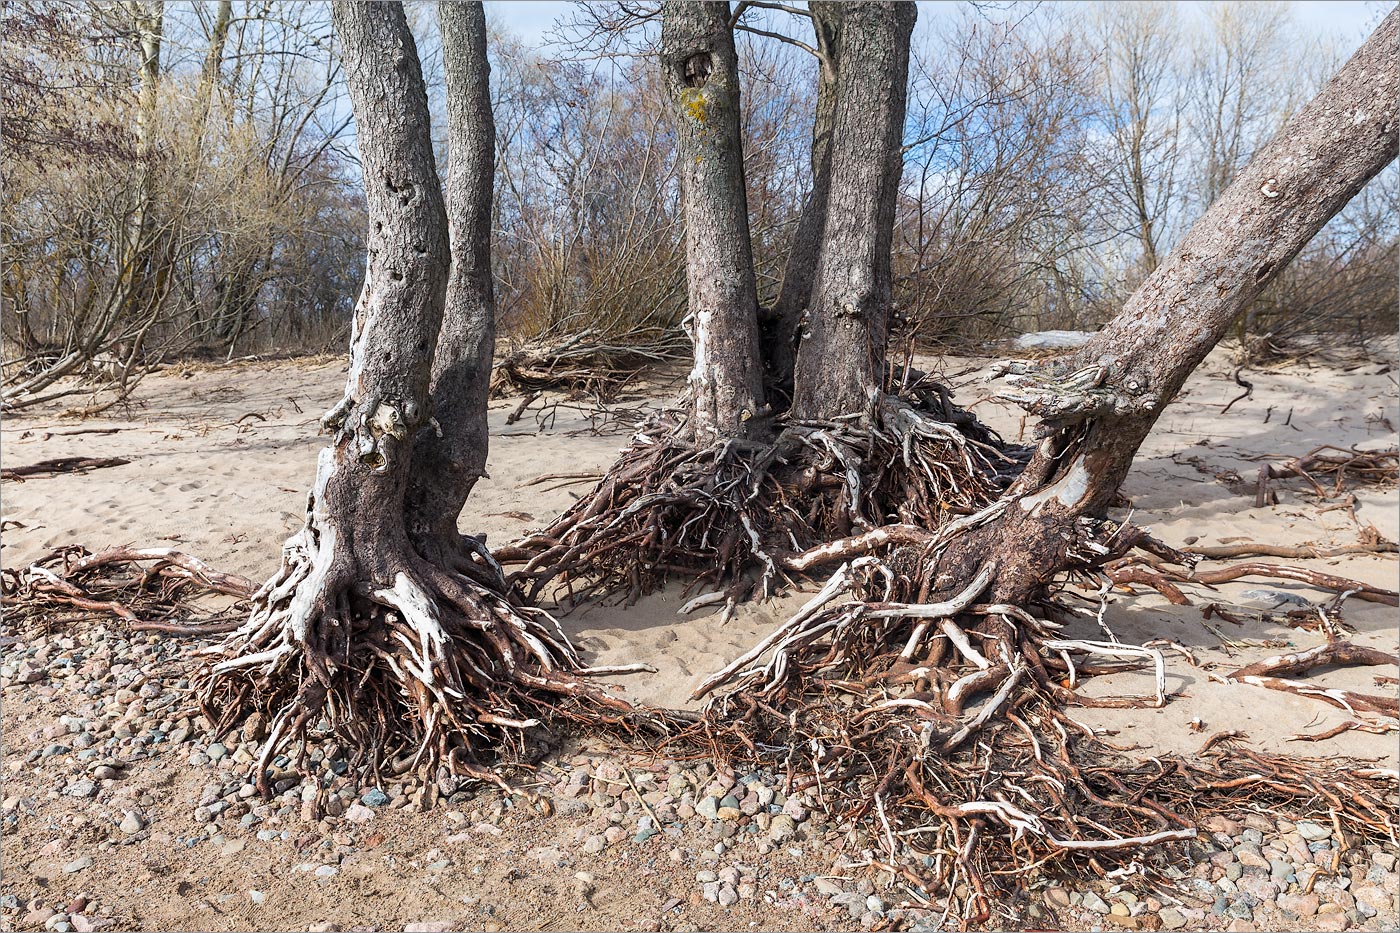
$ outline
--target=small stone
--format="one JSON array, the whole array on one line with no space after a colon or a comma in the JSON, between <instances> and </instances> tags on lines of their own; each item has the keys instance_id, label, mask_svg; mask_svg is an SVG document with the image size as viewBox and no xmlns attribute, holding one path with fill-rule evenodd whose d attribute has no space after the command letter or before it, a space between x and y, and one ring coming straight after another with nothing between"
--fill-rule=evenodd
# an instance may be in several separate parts
<instances>
[{"instance_id":1,"label":"small stone","mask_svg":"<svg viewBox=\"0 0 1400 933\"><path fill-rule=\"evenodd\" d=\"M695 806L696 812L710 820L715 820L719 819L718 811L719 801L716 797L705 797L698 802Z\"/></svg>"},{"instance_id":2,"label":"small stone","mask_svg":"<svg viewBox=\"0 0 1400 933\"><path fill-rule=\"evenodd\" d=\"M1109 906L1096 894L1093 891L1083 892L1081 904L1087 909L1100 914L1108 914L1110 910Z\"/></svg>"},{"instance_id":3,"label":"small stone","mask_svg":"<svg viewBox=\"0 0 1400 933\"><path fill-rule=\"evenodd\" d=\"M250 901L255 905L262 905L266 900L266 895L264 892L256 890L250 890L248 893Z\"/></svg>"},{"instance_id":4,"label":"small stone","mask_svg":"<svg viewBox=\"0 0 1400 933\"><path fill-rule=\"evenodd\" d=\"M344 812L344 817L348 822L360 824L367 822L373 819L375 815L374 811L368 806L358 803L354 803Z\"/></svg>"},{"instance_id":5,"label":"small stone","mask_svg":"<svg viewBox=\"0 0 1400 933\"><path fill-rule=\"evenodd\" d=\"M818 877L814 880L814 884L818 892L826 896L831 897L844 893L844 888L840 883L833 879L825 877Z\"/></svg>"},{"instance_id":6,"label":"small stone","mask_svg":"<svg viewBox=\"0 0 1400 933\"><path fill-rule=\"evenodd\" d=\"M738 895L734 887L728 884L724 884L719 890L717 900L721 907L730 907L737 903L738 899Z\"/></svg>"},{"instance_id":7,"label":"small stone","mask_svg":"<svg viewBox=\"0 0 1400 933\"><path fill-rule=\"evenodd\" d=\"M90 867L95 863L91 856L85 855L77 859L64 865L62 869L65 874L74 874Z\"/></svg>"},{"instance_id":8,"label":"small stone","mask_svg":"<svg viewBox=\"0 0 1400 933\"><path fill-rule=\"evenodd\" d=\"M1278 905L1281 909L1289 912L1300 918L1310 918L1317 914L1319 906L1319 896L1313 892L1305 894L1284 894L1279 898Z\"/></svg>"},{"instance_id":9,"label":"small stone","mask_svg":"<svg viewBox=\"0 0 1400 933\"><path fill-rule=\"evenodd\" d=\"M1110 906L1109 914L1116 917L1126 917L1130 915L1129 907L1122 903L1115 903Z\"/></svg>"},{"instance_id":10,"label":"small stone","mask_svg":"<svg viewBox=\"0 0 1400 933\"><path fill-rule=\"evenodd\" d=\"M91 780L84 779L75 782L66 787L63 791L64 795L79 798L91 798L96 792L96 784Z\"/></svg>"},{"instance_id":11,"label":"small stone","mask_svg":"<svg viewBox=\"0 0 1400 933\"><path fill-rule=\"evenodd\" d=\"M1304 821L1296 824L1296 830L1303 839L1309 842L1315 842L1324 840L1330 838L1331 834L1331 829L1310 821Z\"/></svg>"},{"instance_id":12,"label":"small stone","mask_svg":"<svg viewBox=\"0 0 1400 933\"><path fill-rule=\"evenodd\" d=\"M1043 892L1043 896L1048 906L1060 909L1067 908L1070 904L1070 897L1068 892L1064 889L1060 887L1050 887Z\"/></svg>"},{"instance_id":13,"label":"small stone","mask_svg":"<svg viewBox=\"0 0 1400 933\"><path fill-rule=\"evenodd\" d=\"M1158 916L1164 928L1170 930L1175 930L1180 929L1186 925L1187 919L1184 915L1175 909L1168 907L1159 911Z\"/></svg>"},{"instance_id":14,"label":"small stone","mask_svg":"<svg viewBox=\"0 0 1400 933\"><path fill-rule=\"evenodd\" d=\"M595 854L602 852L606 845L606 841L602 835L591 835L585 842L583 846L584 853Z\"/></svg>"},{"instance_id":15,"label":"small stone","mask_svg":"<svg viewBox=\"0 0 1400 933\"><path fill-rule=\"evenodd\" d=\"M381 807L389 803L389 797L384 791L377 787L371 789L363 794L360 801L367 807Z\"/></svg>"},{"instance_id":16,"label":"small stone","mask_svg":"<svg viewBox=\"0 0 1400 933\"><path fill-rule=\"evenodd\" d=\"M866 909L874 913L883 914L886 908L884 901L877 895L872 894L866 897L865 902Z\"/></svg>"},{"instance_id":17,"label":"small stone","mask_svg":"<svg viewBox=\"0 0 1400 933\"><path fill-rule=\"evenodd\" d=\"M796 824L793 817L785 813L781 813L772 817L768 833L769 838L775 842L782 842L792 837L796 831Z\"/></svg>"},{"instance_id":18,"label":"small stone","mask_svg":"<svg viewBox=\"0 0 1400 933\"><path fill-rule=\"evenodd\" d=\"M722 806L717 808L717 814L718 819L726 821L738 821L743 815L740 809L732 807L724 807Z\"/></svg>"},{"instance_id":19,"label":"small stone","mask_svg":"<svg viewBox=\"0 0 1400 933\"><path fill-rule=\"evenodd\" d=\"M228 756L228 749L224 744L215 742L209 745L206 750L206 754L210 761L217 762Z\"/></svg>"},{"instance_id":20,"label":"small stone","mask_svg":"<svg viewBox=\"0 0 1400 933\"><path fill-rule=\"evenodd\" d=\"M125 816L119 826L120 830L125 834L130 835L134 835L146 828L146 824L142 817L135 811L127 811Z\"/></svg>"},{"instance_id":21,"label":"small stone","mask_svg":"<svg viewBox=\"0 0 1400 933\"><path fill-rule=\"evenodd\" d=\"M338 867L330 865L321 865L314 870L314 875L319 878L329 878L338 874Z\"/></svg>"}]
</instances>

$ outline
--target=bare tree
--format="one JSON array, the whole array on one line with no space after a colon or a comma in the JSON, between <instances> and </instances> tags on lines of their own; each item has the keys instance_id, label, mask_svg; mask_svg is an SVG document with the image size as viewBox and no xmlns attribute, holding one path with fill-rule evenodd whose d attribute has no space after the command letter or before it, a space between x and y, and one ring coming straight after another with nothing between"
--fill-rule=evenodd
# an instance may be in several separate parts
<instances>
[{"instance_id":1,"label":"bare tree","mask_svg":"<svg viewBox=\"0 0 1400 933\"><path fill-rule=\"evenodd\" d=\"M1152 572L1124 558L1143 547L1167 561L1194 568L1194 561L1153 540L1143 530L1105 517L1141 443L1188 376L1229 330L1236 317L1289 263L1316 233L1396 157L1400 141L1400 10L1395 10L1338 73L1255 157L1096 338L1067 360L1006 366L1015 377L1005 395L1042 419L1035 456L1006 494L984 509L937 530L893 524L810 550L787 562L796 570L857 557L837 573L819 598L770 639L704 684L706 690L730 681L734 689L781 695L832 658L832 638L856 665L896 644L906 659L929 657L931 665L976 662L976 676L959 684L957 710L975 692L999 690L991 706L943 744L946 752L977 730L1023 675L1053 697L1068 693L1048 672L1041 642L1054 629L1027 613L1055 577L1070 571L1115 582L1145 582L1169 591L1189 570ZM974 628L984 639L979 651L927 642L934 624L961 646L960 625ZM1358 588L1390 602L1396 595L1357 583L1314 575L1303 577L1326 588ZM862 622L867 606L829 604L853 587L881 605ZM749 667L766 649L775 649L770 663Z\"/></svg>"},{"instance_id":2,"label":"bare tree","mask_svg":"<svg viewBox=\"0 0 1400 933\"><path fill-rule=\"evenodd\" d=\"M485 474L489 438L486 411L495 336L495 307L492 275L491 230L495 159L495 129L491 106L486 21L480 3L441 3L439 7L446 85L449 155L446 204L450 226L451 263L445 298L445 310L433 364L431 406L437 429L417 434L406 502L409 530L422 557L449 566L470 564L470 550L464 553L456 522L477 479Z\"/></svg>"},{"instance_id":3,"label":"bare tree","mask_svg":"<svg viewBox=\"0 0 1400 933\"><path fill-rule=\"evenodd\" d=\"M1160 261L1168 216L1176 194L1176 171L1180 153L1181 102L1177 90L1175 9L1160 0L1130 4L1103 4L1098 7L1100 34L1105 44L1103 78L1111 154L1108 167L1109 191L1122 211L1123 229L1139 242L1143 274L1153 271Z\"/></svg>"},{"instance_id":4,"label":"bare tree","mask_svg":"<svg viewBox=\"0 0 1400 933\"><path fill-rule=\"evenodd\" d=\"M800 326L809 304L827 221L827 207L831 182L830 155L836 105L844 6L835 0L814 0L807 9L813 27L818 79L809 160L811 186L795 228L785 264L781 286L773 305L762 312L764 364L769 400L774 407L785 406L792 400Z\"/></svg>"},{"instance_id":5,"label":"bare tree","mask_svg":"<svg viewBox=\"0 0 1400 933\"><path fill-rule=\"evenodd\" d=\"M449 225L433 154L427 100L415 45L401 5L337 0L332 11L356 122L370 223L367 274L356 310L345 396L321 421L334 439L321 453L304 528L284 544L282 569L253 597L254 609L205 683L204 709L223 731L256 711L267 717L271 733L256 771L262 786L270 758L324 719L334 734L358 747L371 770L392 761L479 774L472 761L483 750L518 749L523 732L538 723L528 714L550 708L550 697L572 697L623 710L628 706L567 674L579 664L564 635L542 614L513 604L492 560L453 543L440 548L440 524L419 512L435 492L444 495L443 509L459 506L476 475L470 468L415 478L415 437L432 426L432 375L438 374L437 398L466 385L472 411L447 415L442 445L430 444L429 470L479 439L484 403L479 372L490 304L480 288L487 247L478 217L491 179L464 175L489 169L489 124L470 112L488 98L482 10L448 9L445 36L451 90L467 96L454 109L454 233L462 235L459 248L449 248ZM445 308L453 317L441 359L434 363ZM460 259L451 303L447 304L449 266ZM422 491L408 501L410 483Z\"/></svg>"}]
</instances>

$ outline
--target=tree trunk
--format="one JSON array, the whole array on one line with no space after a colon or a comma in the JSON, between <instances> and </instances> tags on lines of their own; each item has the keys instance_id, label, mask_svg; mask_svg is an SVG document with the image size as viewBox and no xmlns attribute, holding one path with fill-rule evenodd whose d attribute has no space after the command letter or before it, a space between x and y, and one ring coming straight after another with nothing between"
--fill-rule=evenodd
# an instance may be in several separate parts
<instances>
[{"instance_id":1,"label":"tree trunk","mask_svg":"<svg viewBox=\"0 0 1400 933\"><path fill-rule=\"evenodd\" d=\"M842 4L836 0L815 0L809 4L818 54L818 84L810 155L811 187L793 236L778 296L773 306L761 314L762 344L768 402L773 409L784 408L791 403L800 326L809 304L827 218L827 205L830 187L830 149L835 113L840 56Z\"/></svg>"},{"instance_id":2,"label":"tree trunk","mask_svg":"<svg viewBox=\"0 0 1400 933\"><path fill-rule=\"evenodd\" d=\"M694 347L694 364L689 378L692 430L696 444L749 435L763 397L761 366L758 356L757 295L752 259L740 131L740 93L729 3L668 0L662 6L662 65L664 82L675 113L679 172L686 228L689 328Z\"/></svg>"},{"instance_id":3,"label":"tree trunk","mask_svg":"<svg viewBox=\"0 0 1400 933\"><path fill-rule=\"evenodd\" d=\"M459 256L448 341L436 366L442 437L424 440L428 475L416 478L419 433L436 433L430 414L430 387L452 260L447 216L433 155L427 99L416 49L401 4L335 0L333 14L356 124L369 222L367 273L352 325L350 371L343 399L322 421L335 439L321 454L304 528L284 544L282 567L251 599L252 611L204 682L203 707L221 735L257 709L270 726L254 775L266 795L268 761L324 724L370 768L440 766L439 784L455 773L490 778L474 761L479 752L521 754L524 735L565 696L572 719L612 722L631 705L577 679L582 663L555 621L542 611L519 607L487 553L472 555L457 546L440 561L430 538L436 522L452 527L484 452L484 395L476 384L489 351L488 241L482 234L491 180L461 173L490 169L489 117L470 112L485 102L484 24L479 6L443 9L449 84Z\"/></svg>"},{"instance_id":4,"label":"tree trunk","mask_svg":"<svg viewBox=\"0 0 1400 933\"><path fill-rule=\"evenodd\" d=\"M1400 11L1393 11L1332 80L1262 149L1111 322L1070 361L1043 368L1020 367L1015 392L1006 395L1043 419L1041 447L1010 494L1019 500L979 534L983 542L958 549L968 569L990 557L1000 564L990 601L1016 603L1067 564L1068 532L1078 518L1103 514L1125 478L1140 445L1185 380L1228 331L1236 317L1351 198L1396 157L1400 91Z\"/></svg>"},{"instance_id":5,"label":"tree trunk","mask_svg":"<svg viewBox=\"0 0 1400 933\"><path fill-rule=\"evenodd\" d=\"M902 145L911 32L918 12L912 2L871 2L846 7L837 56L847 67L839 69L830 158L830 183L823 240L807 324L798 350L793 409L799 419L829 419L868 409L871 393L884 388L885 352L891 300L891 252L895 209L902 166Z\"/></svg>"},{"instance_id":6,"label":"tree trunk","mask_svg":"<svg viewBox=\"0 0 1400 933\"><path fill-rule=\"evenodd\" d=\"M332 17L342 45L347 86L354 111L369 221L367 276L353 318L349 373L343 399L322 421L336 439L320 456L310 529L325 570L348 581L364 579L392 587L397 569L389 563L407 553L403 506L411 459L411 437L427 423L430 368L442 315L449 259L447 222L431 144L429 111L416 48L400 6L337 0ZM331 621L340 611L334 604L306 608L310 625Z\"/></svg>"},{"instance_id":7,"label":"tree trunk","mask_svg":"<svg viewBox=\"0 0 1400 933\"><path fill-rule=\"evenodd\" d=\"M433 368L432 409L437 429L421 432L416 441L406 508L409 530L421 555L443 563L461 553L457 520L477 479L485 474L488 447L487 402L495 337L495 309L491 265L491 229L495 150L495 129L490 102L486 20L481 3L439 3L447 98L449 161L446 203L450 225L451 261L444 314Z\"/></svg>"}]
</instances>

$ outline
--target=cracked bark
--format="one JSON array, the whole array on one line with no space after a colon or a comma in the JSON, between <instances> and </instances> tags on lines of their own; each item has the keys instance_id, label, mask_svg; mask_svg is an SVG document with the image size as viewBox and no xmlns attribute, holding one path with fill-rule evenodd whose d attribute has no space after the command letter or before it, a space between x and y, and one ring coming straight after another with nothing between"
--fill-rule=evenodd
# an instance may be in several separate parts
<instances>
[{"instance_id":1,"label":"cracked bark","mask_svg":"<svg viewBox=\"0 0 1400 933\"><path fill-rule=\"evenodd\" d=\"M664 81L676 121L678 162L686 231L689 328L695 356L689 382L692 437L697 444L747 436L763 422L755 420L764 393L758 351L757 295L751 250L740 131L740 93L729 3L668 0L662 6L661 56Z\"/></svg>"},{"instance_id":2,"label":"cracked bark","mask_svg":"<svg viewBox=\"0 0 1400 933\"><path fill-rule=\"evenodd\" d=\"M838 70L831 137L829 181L823 239L807 319L797 351L793 412L800 419L829 419L867 410L871 393L883 387L891 295L891 252L894 215L902 164L901 148L906 101L910 37L917 13L913 2L870 2L845 7L838 45L838 60L848 65Z\"/></svg>"}]
</instances>

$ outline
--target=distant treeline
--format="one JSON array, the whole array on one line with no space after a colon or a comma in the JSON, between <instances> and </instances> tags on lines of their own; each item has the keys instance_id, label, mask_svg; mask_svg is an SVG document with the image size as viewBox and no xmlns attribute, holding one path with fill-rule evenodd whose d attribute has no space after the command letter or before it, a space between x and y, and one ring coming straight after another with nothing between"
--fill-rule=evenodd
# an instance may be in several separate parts
<instances>
[{"instance_id":1,"label":"distant treeline","mask_svg":"<svg viewBox=\"0 0 1400 933\"><path fill-rule=\"evenodd\" d=\"M161 358L322 350L342 347L363 271L364 217L354 139L327 3L4 0L3 101L4 366L6 405L87 390L72 378L109 380L120 389ZM904 177L894 242L896 308L902 335L968 347L1027 329L1092 328L1107 319L1254 152L1339 64L1341 52L1303 34L1285 4L1228 2L1196 12L1165 2L923 12L911 66ZM670 125L644 4L581 6L542 52L499 30L491 40L498 155L494 234L501 333L506 340L561 340L582 330L620 343L675 340L685 313L684 250ZM751 7L739 21L749 211L761 302L772 302L808 188L818 68L806 19ZM1260 348L1302 333L1333 333L1352 340L1395 328L1398 198L1392 166L1319 235L1244 317L1239 334ZM412 7L435 114L443 107L434 15Z\"/></svg>"}]
</instances>

